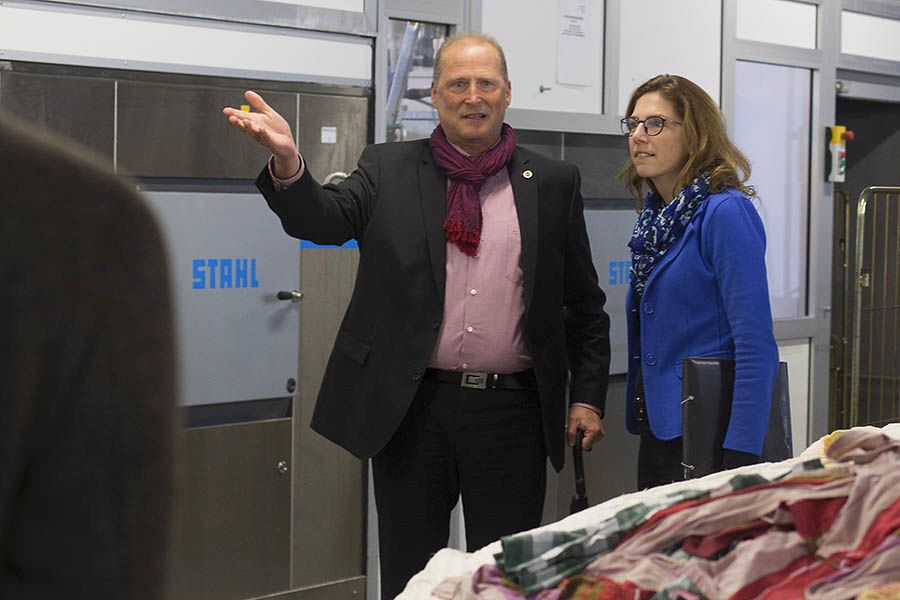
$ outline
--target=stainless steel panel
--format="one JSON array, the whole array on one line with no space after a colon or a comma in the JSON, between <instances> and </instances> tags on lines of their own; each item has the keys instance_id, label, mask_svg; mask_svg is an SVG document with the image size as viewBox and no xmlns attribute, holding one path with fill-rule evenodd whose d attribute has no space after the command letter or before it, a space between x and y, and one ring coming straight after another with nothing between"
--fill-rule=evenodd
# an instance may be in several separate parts
<instances>
[{"instance_id":1,"label":"stainless steel panel","mask_svg":"<svg viewBox=\"0 0 900 600\"><path fill-rule=\"evenodd\" d=\"M357 577L341 581L332 582L297 590L260 597L253 600L352 600L364 598L366 593L366 577Z\"/></svg>"},{"instance_id":2,"label":"stainless steel panel","mask_svg":"<svg viewBox=\"0 0 900 600\"><path fill-rule=\"evenodd\" d=\"M259 194L164 192L150 192L146 196L162 227L168 246L175 301L180 369L180 396L185 404L194 405L291 396L295 390L287 381L297 378L297 333L301 302L278 301L275 294L298 288L298 246L295 240L284 235L276 216L269 211Z\"/></svg>"},{"instance_id":3,"label":"stainless steel panel","mask_svg":"<svg viewBox=\"0 0 900 600\"><path fill-rule=\"evenodd\" d=\"M301 250L301 270L304 295L301 312L300 361L300 388L294 411L297 443L295 447L293 568L292 588L305 587L361 575L364 571L365 546L366 464L312 431L309 425L320 383L338 328L352 291L358 262L358 252L353 249L305 249Z\"/></svg>"},{"instance_id":4,"label":"stainless steel panel","mask_svg":"<svg viewBox=\"0 0 900 600\"><path fill-rule=\"evenodd\" d=\"M457 25L462 23L466 3L455 0L385 0L385 13L393 16L402 15L402 18L419 19L436 23L443 23Z\"/></svg>"},{"instance_id":5,"label":"stainless steel panel","mask_svg":"<svg viewBox=\"0 0 900 600\"><path fill-rule=\"evenodd\" d=\"M519 129L516 130L517 143L522 146L543 155L556 160L562 160L563 154L563 142L564 134L557 132L553 132Z\"/></svg>"},{"instance_id":6,"label":"stainless steel panel","mask_svg":"<svg viewBox=\"0 0 900 600\"><path fill-rule=\"evenodd\" d=\"M182 411L182 425L186 427L206 427L230 424L245 423L293 417L293 399L290 395L280 398L210 404L184 406Z\"/></svg>"},{"instance_id":7,"label":"stainless steel panel","mask_svg":"<svg viewBox=\"0 0 900 600\"><path fill-rule=\"evenodd\" d=\"M611 320L610 340L611 344L611 359L610 372L614 374L626 373L627 367L627 331L625 319L625 299L627 288L630 282L629 271L631 256L627 244L630 238L636 219L636 214L632 208L623 210L586 210L584 214L590 243L593 262L597 271L600 285L607 297L605 309Z\"/></svg>"},{"instance_id":8,"label":"stainless steel panel","mask_svg":"<svg viewBox=\"0 0 900 600\"><path fill-rule=\"evenodd\" d=\"M173 600L237 600L271 593L289 588L291 449L291 420L282 420L186 430L179 435L176 505L174 519L170 574L169 597ZM279 472L278 463L284 461L287 473Z\"/></svg>"},{"instance_id":9,"label":"stainless steel panel","mask_svg":"<svg viewBox=\"0 0 900 600\"><path fill-rule=\"evenodd\" d=\"M881 102L885 102L900 103L900 86L895 85L846 80L838 82L840 98L850 98L862 100L871 100Z\"/></svg>"},{"instance_id":10,"label":"stainless steel panel","mask_svg":"<svg viewBox=\"0 0 900 600\"><path fill-rule=\"evenodd\" d=\"M222 107L246 104L243 95L244 89L154 82L120 81L118 92L118 163L120 170L134 176L149 177L179 177L228 179L255 178L271 154L247 136L232 129L222 114ZM268 103L291 123L296 120L296 95L259 90Z\"/></svg>"},{"instance_id":11,"label":"stainless steel panel","mask_svg":"<svg viewBox=\"0 0 900 600\"><path fill-rule=\"evenodd\" d=\"M582 193L585 198L616 199L630 198L625 185L615 177L628 159L628 147L626 138L620 135L602 135L566 133L564 137L564 158L579 167L582 177Z\"/></svg>"},{"instance_id":12,"label":"stainless steel panel","mask_svg":"<svg viewBox=\"0 0 900 600\"><path fill-rule=\"evenodd\" d=\"M0 73L0 109L7 111L35 125L43 127L87 147L112 163L114 153L114 135L113 122L115 89L113 81L86 77L74 77L57 74L33 74L7 71Z\"/></svg>"},{"instance_id":13,"label":"stainless steel panel","mask_svg":"<svg viewBox=\"0 0 900 600\"><path fill-rule=\"evenodd\" d=\"M195 0L188 2L181 0L67 0L66 3L93 6L119 8L165 14L196 17L237 22L242 24L251 23L292 27L315 31L325 31L364 36L374 36L376 32L375 21L375 0L367 0L363 12L339 10L312 6L299 6L293 3L265 0L234 0L227 2L216 0Z\"/></svg>"},{"instance_id":14,"label":"stainless steel panel","mask_svg":"<svg viewBox=\"0 0 900 600\"><path fill-rule=\"evenodd\" d=\"M338 171L348 173L355 168L357 160L368 140L368 99L327 95L300 94L299 105L298 143L300 151L313 176L320 182L324 182L327 176ZM336 140L333 144L330 139Z\"/></svg>"}]
</instances>

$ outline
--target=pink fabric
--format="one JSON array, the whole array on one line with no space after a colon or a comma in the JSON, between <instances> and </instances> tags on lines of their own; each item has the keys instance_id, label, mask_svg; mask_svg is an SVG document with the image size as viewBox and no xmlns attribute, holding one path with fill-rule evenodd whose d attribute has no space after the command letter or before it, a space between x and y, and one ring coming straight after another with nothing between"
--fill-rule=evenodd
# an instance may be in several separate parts
<instances>
[{"instance_id":1,"label":"pink fabric","mask_svg":"<svg viewBox=\"0 0 900 600\"><path fill-rule=\"evenodd\" d=\"M525 346L523 331L524 323L523 272L521 266L521 238L513 193L507 170L502 168L484 182L479 195L483 218L478 256L464 254L451 240L446 243L446 279L444 303L444 317L435 348L429 362L430 367L448 370L514 373L531 368L532 360Z\"/></svg>"},{"instance_id":2,"label":"pink fabric","mask_svg":"<svg viewBox=\"0 0 900 600\"><path fill-rule=\"evenodd\" d=\"M481 155L473 158L457 151L455 146L448 141L441 125L436 126L430 137L430 144L435 164L446 174L449 183L447 191L446 212L444 228L447 241L456 244L462 252L470 256L477 256L482 232L482 215L479 193L487 178L506 168L516 145L516 137L512 127L503 123L499 141Z\"/></svg>"},{"instance_id":3,"label":"pink fabric","mask_svg":"<svg viewBox=\"0 0 900 600\"><path fill-rule=\"evenodd\" d=\"M689 555L710 559L714 559L715 555L727 549L734 543L738 541L755 538L768 532L772 528L772 524L760 518L730 526L706 536L690 535L685 539L681 549Z\"/></svg>"},{"instance_id":4,"label":"pink fabric","mask_svg":"<svg viewBox=\"0 0 900 600\"><path fill-rule=\"evenodd\" d=\"M860 562L843 568L830 578L817 581L805 590L805 599L810 600L827 600L837 597L847 597L856 596L876 587L900 581L900 537L894 535L886 538L882 544ZM900 597L900 584L898 584L897 596Z\"/></svg>"},{"instance_id":5,"label":"pink fabric","mask_svg":"<svg viewBox=\"0 0 900 600\"><path fill-rule=\"evenodd\" d=\"M817 538L831 527L839 512L847 500L846 496L813 500L803 499L786 504L782 507L791 514L796 531L803 537L807 539Z\"/></svg>"},{"instance_id":6,"label":"pink fabric","mask_svg":"<svg viewBox=\"0 0 900 600\"><path fill-rule=\"evenodd\" d=\"M817 560L809 564L808 568L778 573L778 583L765 590L764 594L744 595L745 598L762 598L768 600L779 600L783 598L806 598L805 591L817 582L830 580L841 571L845 574L859 569L861 563L883 544L889 535L900 528L900 499L889 508L872 519L872 515L864 515L870 522L861 544L854 549L842 550L835 553L828 553L825 544L819 547L819 552L816 556ZM880 561L875 560L863 567L859 574L863 578L871 567L877 571L881 569ZM849 596L833 594L825 597L842 598ZM853 506L848 512L855 514ZM837 534L844 533L838 528ZM842 522L841 527L848 526Z\"/></svg>"},{"instance_id":7,"label":"pink fabric","mask_svg":"<svg viewBox=\"0 0 900 600\"><path fill-rule=\"evenodd\" d=\"M297 173L288 179L280 179L275 176L274 167L274 154L268 162L269 173L272 179L274 188L278 191L282 191L300 179L305 171L305 163L301 155L298 155L300 159L300 167Z\"/></svg>"},{"instance_id":8,"label":"pink fabric","mask_svg":"<svg viewBox=\"0 0 900 600\"><path fill-rule=\"evenodd\" d=\"M721 497L683 502L656 513L611 552L598 558L587 569L592 575L632 581L643 588L659 590L674 581L681 575L687 575L697 588L709 598L726 598L763 574L787 564L799 557L808 556L808 546L796 532L772 530L765 534L743 542L722 558L712 561L696 557L684 560L660 554L660 549L667 548L691 535L709 536L727 527L772 515L785 500L824 498L845 495L854 482L845 469L834 469L845 476L835 479L827 476L834 470L807 474L808 479L784 480L752 487ZM780 521L775 514L772 521ZM652 561L654 568L647 568Z\"/></svg>"}]
</instances>

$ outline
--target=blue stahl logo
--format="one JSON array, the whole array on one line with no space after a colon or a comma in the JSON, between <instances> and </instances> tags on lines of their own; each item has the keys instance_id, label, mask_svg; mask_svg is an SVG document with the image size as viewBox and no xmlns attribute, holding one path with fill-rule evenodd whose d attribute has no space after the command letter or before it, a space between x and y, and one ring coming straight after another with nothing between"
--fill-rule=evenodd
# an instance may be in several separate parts
<instances>
[{"instance_id":1,"label":"blue stahl logo","mask_svg":"<svg viewBox=\"0 0 900 600\"><path fill-rule=\"evenodd\" d=\"M633 262L629 260L627 261L609 261L609 277L608 284L612 286L619 285L626 285L630 284L630 268Z\"/></svg>"},{"instance_id":2,"label":"blue stahl logo","mask_svg":"<svg viewBox=\"0 0 900 600\"><path fill-rule=\"evenodd\" d=\"M210 258L206 259L193 259L192 264L192 289L212 289L249 288L259 288L259 283L257 276L257 262L255 258Z\"/></svg>"}]
</instances>

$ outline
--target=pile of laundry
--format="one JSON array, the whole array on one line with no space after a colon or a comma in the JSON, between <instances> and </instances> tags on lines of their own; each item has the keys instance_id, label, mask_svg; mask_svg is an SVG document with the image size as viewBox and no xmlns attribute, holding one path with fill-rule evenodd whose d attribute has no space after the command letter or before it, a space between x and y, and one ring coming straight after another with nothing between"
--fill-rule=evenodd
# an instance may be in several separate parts
<instances>
[{"instance_id":1,"label":"pile of laundry","mask_svg":"<svg viewBox=\"0 0 900 600\"><path fill-rule=\"evenodd\" d=\"M540 529L504 538L494 561L465 574L447 578L431 591L432 596L448 600L687 599L829 599L852 598L900 600L900 440L870 426L835 433L823 440L824 456L794 461L787 471L773 476L743 470L713 488L690 487L690 481L670 492L632 503L599 522L568 531Z\"/></svg>"}]
</instances>

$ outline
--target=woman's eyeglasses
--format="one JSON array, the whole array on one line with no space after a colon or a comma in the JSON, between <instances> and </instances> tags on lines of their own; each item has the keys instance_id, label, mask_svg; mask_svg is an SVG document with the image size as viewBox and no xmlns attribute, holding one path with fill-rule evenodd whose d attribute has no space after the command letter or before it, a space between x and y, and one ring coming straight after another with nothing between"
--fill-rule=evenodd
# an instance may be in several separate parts
<instances>
[{"instance_id":1,"label":"woman's eyeglasses","mask_svg":"<svg viewBox=\"0 0 900 600\"><path fill-rule=\"evenodd\" d=\"M682 124L682 122L672 120L659 116L652 116L642 120L629 117L621 119L620 123L622 132L626 137L630 137L636 130L638 126L642 124L648 136L656 136L662 131L666 124Z\"/></svg>"}]
</instances>

